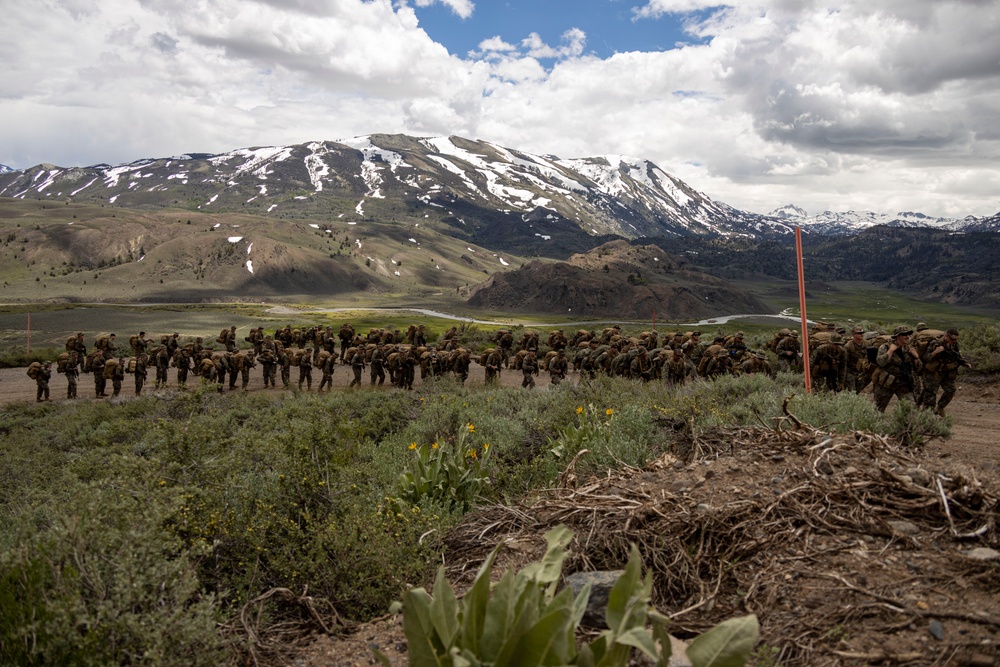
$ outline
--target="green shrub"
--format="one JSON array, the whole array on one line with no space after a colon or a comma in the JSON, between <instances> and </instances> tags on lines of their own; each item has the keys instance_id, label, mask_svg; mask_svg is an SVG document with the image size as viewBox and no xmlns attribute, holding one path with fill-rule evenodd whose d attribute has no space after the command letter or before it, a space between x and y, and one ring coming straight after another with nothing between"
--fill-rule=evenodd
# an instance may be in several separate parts
<instances>
[{"instance_id":1,"label":"green shrub","mask_svg":"<svg viewBox=\"0 0 1000 667\"><path fill-rule=\"evenodd\" d=\"M79 487L73 510L51 516L47 527L37 532L22 523L19 537L7 534L0 548L0 664L35 665L71 664L76 665L134 664L139 665L218 665L227 659L223 643L215 628L219 618L216 599L202 589L196 573L198 561L207 555L208 548L188 548L166 527L172 502L149 502L115 490L95 487Z\"/></svg>"},{"instance_id":2,"label":"green shrub","mask_svg":"<svg viewBox=\"0 0 1000 667\"><path fill-rule=\"evenodd\" d=\"M431 444L410 443L408 449L415 454L398 480L398 492L401 499L416 505L425 500L450 510L467 511L480 497L483 486L489 482L487 469L492 453L490 442L481 442L474 424L469 423L460 428L457 436L436 438Z\"/></svg>"},{"instance_id":3,"label":"green shrub","mask_svg":"<svg viewBox=\"0 0 1000 667\"><path fill-rule=\"evenodd\" d=\"M960 345L963 354L971 363L973 367L971 372L978 374L995 374L1000 373L1000 326L983 324L961 330Z\"/></svg>"}]
</instances>

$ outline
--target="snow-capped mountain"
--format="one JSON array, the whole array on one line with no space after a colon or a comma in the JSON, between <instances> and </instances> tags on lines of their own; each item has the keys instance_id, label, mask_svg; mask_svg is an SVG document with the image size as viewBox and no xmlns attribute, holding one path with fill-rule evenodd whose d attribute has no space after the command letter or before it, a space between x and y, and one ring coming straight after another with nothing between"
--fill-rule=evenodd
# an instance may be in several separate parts
<instances>
[{"instance_id":1,"label":"snow-capped mountain","mask_svg":"<svg viewBox=\"0 0 1000 667\"><path fill-rule=\"evenodd\" d=\"M850 235L880 224L901 227L930 227L953 230L1000 230L996 218L937 219L914 213L826 212L813 217L797 206L787 205L767 215L745 212L716 201L645 159L618 155L563 159L456 137L416 137L378 134L335 141L320 141L288 146L244 148L221 154L194 153L166 158L144 159L129 164L66 168L45 164L18 171L0 169L0 197L68 200L134 208L176 207L205 212L239 212L276 218L403 219L440 223L460 235L474 233L480 238L523 244L523 239L566 233L580 241L589 236L652 237L689 236L788 237L798 225L811 234Z\"/></svg>"},{"instance_id":2,"label":"snow-capped mountain","mask_svg":"<svg viewBox=\"0 0 1000 667\"><path fill-rule=\"evenodd\" d=\"M3 174L10 173L16 170L6 165L0 164L0 174Z\"/></svg>"},{"instance_id":3,"label":"snow-capped mountain","mask_svg":"<svg viewBox=\"0 0 1000 667\"><path fill-rule=\"evenodd\" d=\"M783 221L792 226L800 226L805 233L815 233L827 235L853 235L879 225L904 228L927 228L951 231L1000 231L1000 214L987 218L966 217L961 219L932 217L918 212L901 212L894 214L879 213L870 211L824 212L810 217L805 210L793 205L786 205L771 212L769 216Z\"/></svg>"},{"instance_id":4,"label":"snow-capped mountain","mask_svg":"<svg viewBox=\"0 0 1000 667\"><path fill-rule=\"evenodd\" d=\"M647 160L616 155L571 159L529 153L486 142L452 137L418 138L400 135L373 135L337 141L241 149L218 155L196 154L138 161L125 165L64 168L46 164L0 176L0 197L68 199L136 208L178 206L209 212L237 211L277 217L321 214L342 217L422 215L460 226L517 222L573 226L589 235L615 235L625 237L684 235L787 234L792 230L779 220L741 211L711 199Z\"/></svg>"}]
</instances>

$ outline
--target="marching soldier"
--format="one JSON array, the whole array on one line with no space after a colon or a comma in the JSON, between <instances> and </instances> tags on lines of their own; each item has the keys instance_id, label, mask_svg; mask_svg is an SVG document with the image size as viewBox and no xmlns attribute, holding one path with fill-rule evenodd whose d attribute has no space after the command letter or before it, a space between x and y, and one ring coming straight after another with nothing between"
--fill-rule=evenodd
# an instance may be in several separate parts
<instances>
[{"instance_id":1,"label":"marching soldier","mask_svg":"<svg viewBox=\"0 0 1000 667\"><path fill-rule=\"evenodd\" d=\"M766 354L762 351L758 351L752 354L747 354L745 359L739 366L741 374L764 374L771 378L775 378L775 373L767 360Z\"/></svg>"},{"instance_id":2,"label":"marching soldier","mask_svg":"<svg viewBox=\"0 0 1000 667\"><path fill-rule=\"evenodd\" d=\"M777 342L775 350L778 356L779 371L787 372L791 372L800 370L800 364L801 346L799 340L798 332L793 330L786 336L782 338Z\"/></svg>"},{"instance_id":3,"label":"marching soldier","mask_svg":"<svg viewBox=\"0 0 1000 667\"><path fill-rule=\"evenodd\" d=\"M566 359L564 351L561 349L556 351L556 356L548 362L548 370L551 384L556 385L560 384L566 377L568 372L568 360ZM529 354L534 355L533 350Z\"/></svg>"},{"instance_id":4,"label":"marching soldier","mask_svg":"<svg viewBox=\"0 0 1000 667\"><path fill-rule=\"evenodd\" d=\"M921 362L915 349L909 343L913 330L903 324L894 328L892 341L880 346L876 360L878 368L872 379L876 408L884 413L894 395L900 400L914 401L913 393L915 384L914 373L919 369Z\"/></svg>"},{"instance_id":5,"label":"marching soldier","mask_svg":"<svg viewBox=\"0 0 1000 667\"><path fill-rule=\"evenodd\" d=\"M137 397L141 395L141 392L147 378L147 373L148 355L143 354L135 356L134 363L130 361L134 378L135 388L135 394Z\"/></svg>"},{"instance_id":6,"label":"marching soldier","mask_svg":"<svg viewBox=\"0 0 1000 667\"><path fill-rule=\"evenodd\" d=\"M539 372L539 366L537 358L533 351L529 351L522 361L521 368L523 376L523 380L521 386L523 388L533 389L535 386L534 376L537 376Z\"/></svg>"},{"instance_id":7,"label":"marching soldier","mask_svg":"<svg viewBox=\"0 0 1000 667\"><path fill-rule=\"evenodd\" d=\"M868 357L868 344L864 337L864 328L860 325L852 327L851 338L843 347L846 354L846 365L845 390L861 393L871 380Z\"/></svg>"},{"instance_id":8,"label":"marching soldier","mask_svg":"<svg viewBox=\"0 0 1000 667\"><path fill-rule=\"evenodd\" d=\"M678 346L673 349L671 356L664 365L662 373L665 381L672 386L680 386L686 383L691 371L691 367L685 357L682 346Z\"/></svg>"},{"instance_id":9,"label":"marching soldier","mask_svg":"<svg viewBox=\"0 0 1000 667\"><path fill-rule=\"evenodd\" d=\"M50 401L50 393L49 382L51 378L51 362L46 361L38 366L33 378L36 382L36 402Z\"/></svg>"},{"instance_id":10,"label":"marching soldier","mask_svg":"<svg viewBox=\"0 0 1000 667\"><path fill-rule=\"evenodd\" d=\"M834 392L842 391L846 385L847 362L847 356L843 346L842 339L839 334L833 333L828 340L819 344L811 354L811 368L817 379L817 384L825 384L825 388Z\"/></svg>"},{"instance_id":11,"label":"marching soldier","mask_svg":"<svg viewBox=\"0 0 1000 667\"><path fill-rule=\"evenodd\" d=\"M959 367L972 368L971 363L959 352L959 332L957 328L949 328L943 337L929 345L924 357L923 388L920 403L921 407L932 409L938 416L944 416L946 408L956 393L956 383ZM936 397L939 388L942 392L940 398Z\"/></svg>"},{"instance_id":12,"label":"marching soldier","mask_svg":"<svg viewBox=\"0 0 1000 667\"><path fill-rule=\"evenodd\" d=\"M372 354L370 361L370 379L372 387L376 385L376 379L378 385L381 386L384 384L385 376L385 364L386 360L385 356L383 343L378 343Z\"/></svg>"},{"instance_id":13,"label":"marching soldier","mask_svg":"<svg viewBox=\"0 0 1000 667\"><path fill-rule=\"evenodd\" d=\"M349 385L349 388L356 386L361 387L362 375L366 364L364 347L358 346L349 360L350 365L354 374L354 378Z\"/></svg>"}]
</instances>

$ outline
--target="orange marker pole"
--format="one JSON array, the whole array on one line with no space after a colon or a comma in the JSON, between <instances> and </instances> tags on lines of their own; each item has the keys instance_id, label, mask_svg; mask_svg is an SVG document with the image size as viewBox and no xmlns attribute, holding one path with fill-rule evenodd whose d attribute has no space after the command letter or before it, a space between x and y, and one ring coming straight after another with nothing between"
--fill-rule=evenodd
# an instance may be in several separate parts
<instances>
[{"instance_id":1,"label":"orange marker pole","mask_svg":"<svg viewBox=\"0 0 1000 667\"><path fill-rule=\"evenodd\" d=\"M801 233L801 227L796 227L795 232L800 306L801 318L801 335L803 354L804 380L807 393L811 393L811 374L809 360L809 347L805 290Z\"/></svg>"}]
</instances>

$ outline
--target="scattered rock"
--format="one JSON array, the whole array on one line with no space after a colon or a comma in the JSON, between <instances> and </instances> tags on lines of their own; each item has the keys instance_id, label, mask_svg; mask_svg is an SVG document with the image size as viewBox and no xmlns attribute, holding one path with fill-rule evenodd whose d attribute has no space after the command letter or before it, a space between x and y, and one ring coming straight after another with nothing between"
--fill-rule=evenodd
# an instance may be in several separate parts
<instances>
[{"instance_id":1,"label":"scattered rock","mask_svg":"<svg viewBox=\"0 0 1000 667\"><path fill-rule=\"evenodd\" d=\"M888 525L894 533L905 535L916 535L920 533L920 528L911 522L903 520L892 520L887 522Z\"/></svg>"},{"instance_id":2,"label":"scattered rock","mask_svg":"<svg viewBox=\"0 0 1000 667\"><path fill-rule=\"evenodd\" d=\"M833 475L835 471L832 465L825 459L820 459L816 465L816 469L820 472L825 475Z\"/></svg>"},{"instance_id":3,"label":"scattered rock","mask_svg":"<svg viewBox=\"0 0 1000 667\"><path fill-rule=\"evenodd\" d=\"M919 468L907 468L904 474L911 479L913 483L925 487L930 487L933 481L929 472Z\"/></svg>"},{"instance_id":4,"label":"scattered rock","mask_svg":"<svg viewBox=\"0 0 1000 667\"><path fill-rule=\"evenodd\" d=\"M931 635L938 641L942 641L944 637L944 630L943 625L939 620L934 619L929 622L928 629Z\"/></svg>"},{"instance_id":5,"label":"scattered rock","mask_svg":"<svg viewBox=\"0 0 1000 667\"><path fill-rule=\"evenodd\" d=\"M965 552L964 555L970 559L982 561L991 561L1000 559L1000 552L991 548L983 547L978 547Z\"/></svg>"},{"instance_id":6,"label":"scattered rock","mask_svg":"<svg viewBox=\"0 0 1000 667\"><path fill-rule=\"evenodd\" d=\"M607 627L605 618L610 592L620 576L624 575L624 570L579 572L566 577L566 582L573 592L574 596L578 595L589 582L591 586L591 591L586 610L581 621L582 625L593 628L603 628Z\"/></svg>"}]
</instances>

